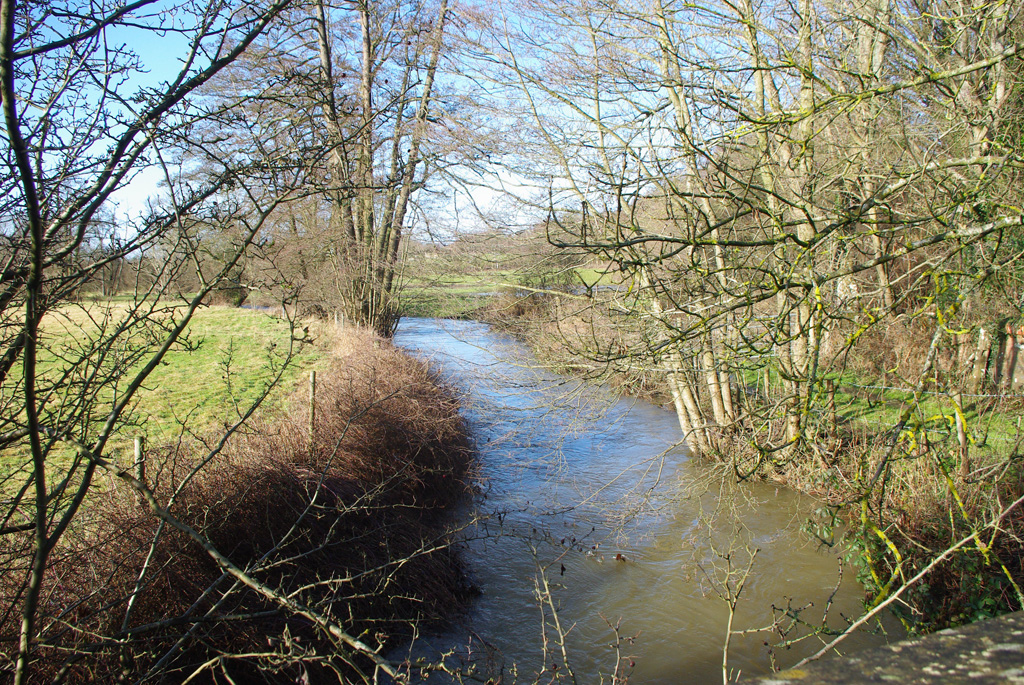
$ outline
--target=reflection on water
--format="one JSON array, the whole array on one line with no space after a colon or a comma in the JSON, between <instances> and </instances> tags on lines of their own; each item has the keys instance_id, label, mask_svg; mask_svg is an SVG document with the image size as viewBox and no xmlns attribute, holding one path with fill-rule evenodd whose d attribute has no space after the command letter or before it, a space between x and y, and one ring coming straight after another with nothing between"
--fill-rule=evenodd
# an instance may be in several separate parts
<instances>
[{"instance_id":1,"label":"reflection on water","mask_svg":"<svg viewBox=\"0 0 1024 685\"><path fill-rule=\"evenodd\" d=\"M836 551L823 550L803 529L816 503L772 486L723 484L708 467L692 462L678 443L680 433L673 413L639 401L616 400L603 391L535 369L520 346L481 323L415 319L402 321L395 344L435 363L448 381L465 393L464 412L480 451L482 490L465 516L482 518L467 534L466 559L472 579L481 591L460 622L445 633L416 641L412 654L434 658L447 651L504 664L506 675L517 669L519 682L532 682L536 674L562 661L562 643L578 683L610 682L617 666L635 683L721 682L723 648L729 612L727 600L741 589L733 630L790 625L785 610L806 607L799 617L819 624L826 604L831 627L859 612L861 592L848 567L836 592L841 566ZM729 669L752 675L770 672L768 641L780 665L786 667L822 644L815 637L786 649L779 634L760 633L732 636ZM847 650L882 641L867 634L844 642Z\"/></svg>"}]
</instances>

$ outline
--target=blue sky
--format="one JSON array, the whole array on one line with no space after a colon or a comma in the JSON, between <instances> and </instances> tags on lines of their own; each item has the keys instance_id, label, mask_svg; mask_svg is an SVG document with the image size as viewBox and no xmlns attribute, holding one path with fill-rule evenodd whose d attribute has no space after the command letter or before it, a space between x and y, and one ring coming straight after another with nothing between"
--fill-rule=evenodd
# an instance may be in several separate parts
<instances>
[{"instance_id":1,"label":"blue sky","mask_svg":"<svg viewBox=\"0 0 1024 685\"><path fill-rule=\"evenodd\" d=\"M141 68L123 89L122 93L131 93L140 88L153 87L176 78L181 68L189 47L188 39L180 33L170 32L160 34L150 29L121 26L116 26L105 30L106 41L112 46L125 46L139 58ZM147 168L137 175L130 184L116 192L112 198L117 207L115 214L124 218L136 217L145 212L149 199L162 193L159 187L165 176L160 168ZM183 23L181 12L175 2L162 0L149 7L142 16L138 17L140 24L170 26Z\"/></svg>"}]
</instances>

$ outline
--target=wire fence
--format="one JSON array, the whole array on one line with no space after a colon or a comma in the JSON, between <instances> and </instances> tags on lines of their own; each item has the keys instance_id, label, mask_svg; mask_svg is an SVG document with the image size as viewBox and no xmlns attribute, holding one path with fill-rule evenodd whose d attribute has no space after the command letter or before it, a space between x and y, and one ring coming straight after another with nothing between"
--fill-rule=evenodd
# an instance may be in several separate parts
<instances>
[{"instance_id":1,"label":"wire fence","mask_svg":"<svg viewBox=\"0 0 1024 685\"><path fill-rule=\"evenodd\" d=\"M912 388L904 388L892 386L878 385L864 385L852 383L837 383L837 390L848 388L852 388L898 392L908 394L916 394L939 396L959 396L963 398L982 399L1024 399L1024 394L994 393L969 393L959 392L955 390L937 390L933 391L925 390L917 391Z\"/></svg>"}]
</instances>

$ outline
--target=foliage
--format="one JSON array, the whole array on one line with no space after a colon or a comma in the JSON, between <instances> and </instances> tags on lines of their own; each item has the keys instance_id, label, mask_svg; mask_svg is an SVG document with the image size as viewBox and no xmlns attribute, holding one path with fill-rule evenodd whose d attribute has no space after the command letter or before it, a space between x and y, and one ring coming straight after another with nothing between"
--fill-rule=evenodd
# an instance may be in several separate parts
<instances>
[{"instance_id":1,"label":"foliage","mask_svg":"<svg viewBox=\"0 0 1024 685\"><path fill-rule=\"evenodd\" d=\"M742 2L689 5L659 1L637 7L580 0L573 3L531 3L518 22L497 22L482 32L478 48L489 56L478 72L498 92L523 98L530 106L505 116L512 127L531 130L529 149L513 156L515 172L545 191L522 199L546 213L552 245L606 267L620 287L573 295L548 292L543 307L524 307L548 350L555 339L571 352L562 367L641 389L652 376L671 400L690 450L728 465L739 478L769 477L801 486L842 507L857 533L875 603L892 602L920 569L932 569L934 604L922 601L910 614L925 629L956 621L955 601L1006 611L1021 606L1017 508L1024 490L1008 475L1020 453L1020 437L1010 417L985 407L988 401L1012 407L1005 325L1021 315L1022 227L1019 142L1020 18L1003 3L917 5L913 3L803 1L784 6ZM973 568L980 582L957 593L940 575L943 561L955 569ZM940 540L925 525L932 519L952 522Z\"/></svg>"},{"instance_id":2,"label":"foliage","mask_svg":"<svg viewBox=\"0 0 1024 685\"><path fill-rule=\"evenodd\" d=\"M440 388L426 366L411 360L362 330L332 336L332 365L320 374L317 389L316 437L310 449L304 387L290 401L293 410L253 423L253 432L228 444L219 460L198 471L195 466L207 456L188 447L152 449L146 458L156 497L171 500L170 511L244 569L250 578L277 588L316 611L350 617L350 626L376 646L451 614L468 590L439 513L465 495L470 454L455 399ZM178 530L157 526L132 489L116 483L96 499L50 557L44 591L52 598L41 611L44 627L32 670L52 678L60 669L66 682L200 677L215 681L223 677L267 682L293 682L299 676L319 683L354 677L366 663L337 656L333 641L307 618L282 609L276 602L232 581L196 541ZM23 556L18 537L8 537L0 554L12 571ZM0 589L5 605L14 604L23 589L10 572ZM18 633L17 615L9 615L0 628L5 642Z\"/></svg>"}]
</instances>

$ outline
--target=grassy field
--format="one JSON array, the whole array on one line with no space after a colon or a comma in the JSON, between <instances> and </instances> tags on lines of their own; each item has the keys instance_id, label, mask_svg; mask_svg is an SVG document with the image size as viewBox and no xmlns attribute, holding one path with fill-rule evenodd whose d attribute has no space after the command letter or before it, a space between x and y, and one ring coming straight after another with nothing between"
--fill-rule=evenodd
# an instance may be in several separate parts
<instances>
[{"instance_id":1,"label":"grassy field","mask_svg":"<svg viewBox=\"0 0 1024 685\"><path fill-rule=\"evenodd\" d=\"M265 390L267 384L281 371L281 381L268 398L264 410L276 408L303 372L313 367L320 358L322 350L314 344L296 344L294 357L284 370L280 368L288 353L289 331L286 321L262 312L231 308L213 307L200 312L188 331L190 339L199 346L192 352L178 351L169 356L167 363L155 370L140 398L140 405L157 437L169 436L177 432L180 418L191 412L199 425L210 427L232 422Z\"/></svg>"},{"instance_id":2,"label":"grassy field","mask_svg":"<svg viewBox=\"0 0 1024 685\"><path fill-rule=\"evenodd\" d=\"M289 325L285 320L261 311L213 306L198 310L186 331L185 342L170 351L159 367L154 370L138 395L132 419L135 425L124 426L123 431L144 435L151 444L170 441L178 435L186 421L190 431L199 433L234 422L280 372L281 379L264 404L264 411L279 405L301 375L316 364L323 355L314 327L308 343L290 343ZM44 321L44 344L48 353L40 361L47 374L59 373L76 352L93 344L118 321L123 319L128 305L123 302L87 304L63 309ZM162 333L157 325L138 328L126 338L124 345L154 343ZM118 363L117 355L106 351L107 363ZM133 365L138 369L148 359L147 355ZM293 358L285 365L291 347Z\"/></svg>"},{"instance_id":3,"label":"grassy field","mask_svg":"<svg viewBox=\"0 0 1024 685\"><path fill-rule=\"evenodd\" d=\"M937 392L930 386L916 399L912 390L893 387L894 382L847 373L840 376L830 375L835 387L835 415L838 421L863 431L887 432L897 426L904 411L912 408L908 428L922 428L931 436L941 439L955 438L957 407L951 394ZM982 456L1001 458L1015 445L1020 428L1021 410L1024 406L1020 397L975 396L965 395L960 408L973 451ZM743 372L742 379L747 387L761 389L761 372ZM831 414L827 398L818 398L816 412ZM782 380L774 371L770 378L771 387L780 387Z\"/></svg>"},{"instance_id":4,"label":"grassy field","mask_svg":"<svg viewBox=\"0 0 1024 685\"><path fill-rule=\"evenodd\" d=\"M548 287L543 283L532 283L530 274L512 270L482 270L477 272L460 274L449 274L432 278L428 276L413 276L408 278L401 295L404 316L414 317L459 318L473 318L476 311L487 305L488 296L524 285L541 288ZM579 267L572 269L572 274L563 274L572 285L578 287L615 286L614 276L606 271L590 267Z\"/></svg>"}]
</instances>

